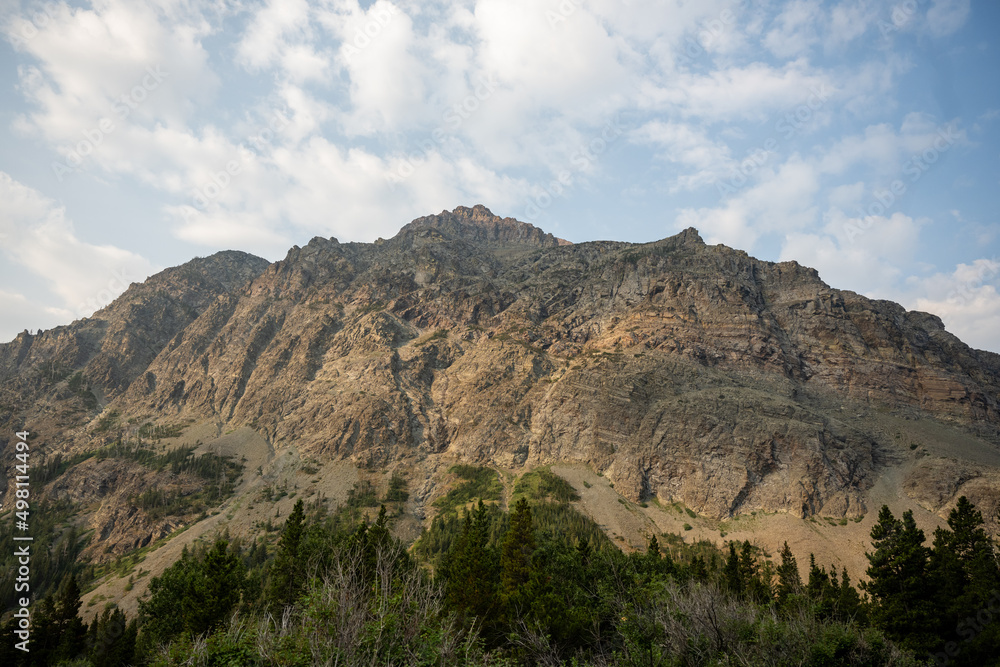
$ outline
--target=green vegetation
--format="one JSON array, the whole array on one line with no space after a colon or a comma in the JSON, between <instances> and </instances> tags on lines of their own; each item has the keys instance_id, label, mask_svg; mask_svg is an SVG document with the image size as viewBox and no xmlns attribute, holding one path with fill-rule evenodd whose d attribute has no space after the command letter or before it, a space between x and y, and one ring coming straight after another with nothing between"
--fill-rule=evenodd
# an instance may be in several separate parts
<instances>
[{"instance_id":1,"label":"green vegetation","mask_svg":"<svg viewBox=\"0 0 1000 667\"><path fill-rule=\"evenodd\" d=\"M731 543L728 558L704 558L704 544L689 552L675 539L668 539L667 556L655 535L644 552L625 555L613 547L595 548L585 539L574 544L540 528L534 505L522 497L509 515L483 502L456 520L461 526L432 578L390 534L384 506L374 524L356 520L349 507L331 516L298 503L286 522L277 551L270 556L255 542L249 550L224 539L184 556L152 584L150 597L142 603L135 663L168 666L187 664L224 665L550 665L706 665L732 664L763 665L917 665L874 628L866 628L857 592L846 582L814 566L806 585L799 578L796 562L786 546L777 570L748 543Z\"/></svg>"},{"instance_id":2,"label":"green vegetation","mask_svg":"<svg viewBox=\"0 0 1000 667\"><path fill-rule=\"evenodd\" d=\"M479 529L485 531L495 544L507 530L507 515L495 504L484 504L484 500L491 501L499 499L502 488L496 470L461 465L453 467L450 471L464 481L434 504L442 509L415 545L413 551L433 567L438 567L464 531L464 524L457 508L465 507L478 500L480 508L476 510ZM572 486L546 468L539 468L524 475L514 484L514 499L533 500L534 525L539 533L576 545L585 542L596 549L613 548L609 540L594 522L574 509L568 502L579 499Z\"/></svg>"},{"instance_id":3,"label":"green vegetation","mask_svg":"<svg viewBox=\"0 0 1000 667\"><path fill-rule=\"evenodd\" d=\"M34 608L31 654L16 651L13 618L3 624L0 664L13 666L179 665L302 666L321 664L444 667L546 665L572 667L766 665L914 667L931 661L962 666L999 666L1000 624L983 613L1000 603L1000 561L979 512L963 497L928 547L910 512L898 519L884 506L875 525L863 597L845 572L818 566L811 554L805 581L786 542L774 561L749 542L729 542L721 552L708 541L688 545L680 535L651 535L645 552L623 553L571 505L573 495L544 467L519 479L510 513L482 497L501 493L495 470L458 465L451 471L460 481L411 553L392 535L389 514L383 504L374 523L363 517L375 485L361 480L344 505L331 515L320 501L309 506L299 499L277 536L269 531L246 544L225 534L189 550L152 582L135 620L110 607L88 625L79 618L80 591L70 557L59 580L48 570L47 591ZM48 552L78 553L80 541L50 530ZM392 476L389 489L406 493L402 476ZM52 505L53 527L69 519Z\"/></svg>"},{"instance_id":4,"label":"green vegetation","mask_svg":"<svg viewBox=\"0 0 1000 667\"><path fill-rule=\"evenodd\" d=\"M234 492L236 483L243 471L243 466L229 458L210 453L194 456L194 447L179 447L159 456L147 448L131 447L118 443L98 451L99 458L110 457L134 460L151 469L158 471L168 469L173 475L190 474L207 481L196 490L185 493L179 489L169 490L153 487L132 498L133 504L142 509L152 518L196 512L214 506Z\"/></svg>"},{"instance_id":5,"label":"green vegetation","mask_svg":"<svg viewBox=\"0 0 1000 667\"><path fill-rule=\"evenodd\" d=\"M417 346L421 346L436 340L440 340L448 338L449 332L447 329L439 329L425 338L416 343Z\"/></svg>"},{"instance_id":6,"label":"green vegetation","mask_svg":"<svg viewBox=\"0 0 1000 667\"><path fill-rule=\"evenodd\" d=\"M100 434L107 433L118 426L120 414L115 410L111 410L100 418L94 430L94 434Z\"/></svg>"},{"instance_id":7,"label":"green vegetation","mask_svg":"<svg viewBox=\"0 0 1000 667\"><path fill-rule=\"evenodd\" d=\"M88 579L85 566L78 560L89 539L89 534L83 534L71 523L72 503L66 499L57 501L41 500L31 510L27 520L33 540L31 546L31 591L35 600L40 600L47 595L54 593L67 576L78 576L82 579ZM4 611L10 609L21 595L15 588L19 560L15 555L15 548L24 544L13 540L15 536L24 536L24 532L16 528L15 515L6 512L0 519L0 602Z\"/></svg>"},{"instance_id":8,"label":"green vegetation","mask_svg":"<svg viewBox=\"0 0 1000 667\"><path fill-rule=\"evenodd\" d=\"M499 500L502 492L502 485L497 472L493 469L460 464L452 467L449 471L463 481L444 496L436 500L433 504L440 509L442 513L455 512L477 499L490 500Z\"/></svg>"},{"instance_id":9,"label":"green vegetation","mask_svg":"<svg viewBox=\"0 0 1000 667\"><path fill-rule=\"evenodd\" d=\"M181 425L157 425L148 423L139 428L138 434L140 438L146 438L156 440L167 438L175 438L181 435L184 427Z\"/></svg>"},{"instance_id":10,"label":"green vegetation","mask_svg":"<svg viewBox=\"0 0 1000 667\"><path fill-rule=\"evenodd\" d=\"M41 464L34 466L31 479L34 484L43 485L61 475L71 468L94 456L94 452L87 452L74 455L68 458L64 459L61 453L56 453L50 457L46 457Z\"/></svg>"},{"instance_id":11,"label":"green vegetation","mask_svg":"<svg viewBox=\"0 0 1000 667\"><path fill-rule=\"evenodd\" d=\"M83 401L85 410L90 411L96 410L99 405L98 399L91 390L82 373L78 371L69 378L68 385L69 390Z\"/></svg>"},{"instance_id":12,"label":"green vegetation","mask_svg":"<svg viewBox=\"0 0 1000 667\"><path fill-rule=\"evenodd\" d=\"M390 479L384 502L404 502L408 500L409 496L407 489L407 482L398 472L393 474Z\"/></svg>"},{"instance_id":13,"label":"green vegetation","mask_svg":"<svg viewBox=\"0 0 1000 667\"><path fill-rule=\"evenodd\" d=\"M525 474L517 481L514 487L514 499L522 497L534 501L549 499L559 502L570 502L579 500L579 496L570 483L552 472L546 467L539 467Z\"/></svg>"},{"instance_id":14,"label":"green vegetation","mask_svg":"<svg viewBox=\"0 0 1000 667\"><path fill-rule=\"evenodd\" d=\"M376 490L373 484L368 480L359 480L348 493L345 505L350 508L374 507L378 506Z\"/></svg>"}]
</instances>

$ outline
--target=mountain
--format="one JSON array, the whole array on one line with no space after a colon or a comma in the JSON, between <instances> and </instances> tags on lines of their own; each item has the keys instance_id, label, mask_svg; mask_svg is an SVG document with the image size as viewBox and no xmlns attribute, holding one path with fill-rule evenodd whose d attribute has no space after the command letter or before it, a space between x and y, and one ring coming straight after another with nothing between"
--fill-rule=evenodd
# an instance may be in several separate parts
<instances>
[{"instance_id":1,"label":"mountain","mask_svg":"<svg viewBox=\"0 0 1000 667\"><path fill-rule=\"evenodd\" d=\"M273 516L286 516L294 495L342 501L360 479L384 490L392 473L406 477L411 491L401 529L413 538L436 511L433 502L455 483L449 467L457 462L495 468L506 487L520 473L545 464L574 484L582 497L578 505L626 548L656 531L690 529L689 539L749 535L775 552L784 538L863 573L861 555L880 504L915 509L926 527L938 525L961 494L976 503L996 533L1000 495L1000 355L970 348L948 332L938 317L829 287L810 269L793 262L769 263L721 245L706 245L694 228L653 243L598 242L573 244L477 205L414 220L392 238L367 244L316 238L273 264L244 253L223 252L153 275L89 318L0 345L0 441L4 463L13 462L14 430L32 431L32 455L47 466L33 493L72 500L79 530L92 532L85 554L100 562L165 540L161 561L210 529L252 530ZM243 467L228 487L217 465L211 494L193 466L168 465L170 449L187 445L196 453L230 456ZM109 582L99 594L125 596Z\"/></svg>"}]
</instances>

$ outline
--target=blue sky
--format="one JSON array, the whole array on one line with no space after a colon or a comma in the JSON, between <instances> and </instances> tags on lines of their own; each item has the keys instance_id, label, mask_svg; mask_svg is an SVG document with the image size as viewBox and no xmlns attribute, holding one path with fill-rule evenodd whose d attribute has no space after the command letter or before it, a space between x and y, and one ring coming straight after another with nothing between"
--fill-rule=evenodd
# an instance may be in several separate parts
<instances>
[{"instance_id":1,"label":"blue sky","mask_svg":"<svg viewBox=\"0 0 1000 667\"><path fill-rule=\"evenodd\" d=\"M362 242L390 236L415 217L478 202L575 242L604 239L650 242L694 225L708 242L738 247L764 260L796 260L818 269L826 283L940 315L950 330L975 347L1000 352L1000 4L990 0L792 0L631 0L320 1L105 0L89 3L0 1L0 249L0 339L84 317L151 272L223 249L242 249L274 260L317 235Z\"/></svg>"}]
</instances>

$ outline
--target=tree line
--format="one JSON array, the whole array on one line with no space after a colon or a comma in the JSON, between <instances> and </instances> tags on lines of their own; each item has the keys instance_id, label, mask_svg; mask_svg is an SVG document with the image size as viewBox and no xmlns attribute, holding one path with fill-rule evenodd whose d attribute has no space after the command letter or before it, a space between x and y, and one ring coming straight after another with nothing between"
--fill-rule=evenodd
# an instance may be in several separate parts
<instances>
[{"instance_id":1,"label":"tree line","mask_svg":"<svg viewBox=\"0 0 1000 667\"><path fill-rule=\"evenodd\" d=\"M805 578L786 542L774 563L749 542L731 542L720 553L667 536L652 536L645 551L626 554L565 517L569 503L520 498L508 512L480 501L463 513L433 524L434 550L408 549L391 534L391 519L384 505L373 522L352 506L332 514L297 502L274 547L227 537L188 551L151 583L136 620L109 609L88 625L79 620L79 590L73 577L38 605L30 655L11 651L13 625L5 623L0 662L5 665L391 665L777 665L1000 665L1000 562L980 512L963 496L928 546L910 511L897 518L884 506L873 529L866 581L855 587L847 572L818 566L811 554Z\"/></svg>"}]
</instances>

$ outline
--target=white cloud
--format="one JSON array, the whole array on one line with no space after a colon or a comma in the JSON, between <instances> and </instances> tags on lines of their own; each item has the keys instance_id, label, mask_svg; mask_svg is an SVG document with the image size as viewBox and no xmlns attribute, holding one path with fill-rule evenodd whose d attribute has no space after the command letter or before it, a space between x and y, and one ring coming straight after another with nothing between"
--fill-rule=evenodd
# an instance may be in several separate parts
<instances>
[{"instance_id":1,"label":"white cloud","mask_svg":"<svg viewBox=\"0 0 1000 667\"><path fill-rule=\"evenodd\" d=\"M631 133L631 140L642 143L651 143L662 147L658 155L663 159L687 168L687 172L679 175L673 190L683 189L687 190L713 184L717 180L727 177L736 167L736 162L731 155L729 147L723 143L710 139L704 131L690 124L666 122L654 119Z\"/></svg>"},{"instance_id":2,"label":"white cloud","mask_svg":"<svg viewBox=\"0 0 1000 667\"><path fill-rule=\"evenodd\" d=\"M48 329L65 323L74 318L70 310L45 306L19 293L0 289L0 313L4 314L0 322L0 343L12 340L16 335L25 330Z\"/></svg>"},{"instance_id":3,"label":"white cloud","mask_svg":"<svg viewBox=\"0 0 1000 667\"><path fill-rule=\"evenodd\" d=\"M841 47L846 45L866 33L868 29L877 19L882 8L881 4L870 0L855 0L854 2L844 1L837 4L830 10L829 28L827 32L827 47Z\"/></svg>"},{"instance_id":4,"label":"white cloud","mask_svg":"<svg viewBox=\"0 0 1000 667\"><path fill-rule=\"evenodd\" d=\"M926 23L928 31L936 37L943 37L954 33L965 24L970 12L970 0L934 0L926 15Z\"/></svg>"},{"instance_id":5,"label":"white cloud","mask_svg":"<svg viewBox=\"0 0 1000 667\"><path fill-rule=\"evenodd\" d=\"M937 273L925 278L914 277L909 282L909 288L914 295L910 298L911 307L938 315L944 321L946 328L972 347L990 350L1000 349L1000 262L996 258L988 259L976 259L972 264L959 264L952 273Z\"/></svg>"},{"instance_id":6,"label":"white cloud","mask_svg":"<svg viewBox=\"0 0 1000 667\"><path fill-rule=\"evenodd\" d=\"M341 43L336 65L347 78L350 107L340 115L339 122L348 136L368 136L381 132L399 132L413 129L426 119L427 69L420 58L419 39L412 20L405 10L386 0L379 0L363 10L356 0L340 0L331 9L319 13L318 20Z\"/></svg>"},{"instance_id":7,"label":"white cloud","mask_svg":"<svg viewBox=\"0 0 1000 667\"><path fill-rule=\"evenodd\" d=\"M120 127L129 125L152 126L158 124L177 125L192 113L192 100L209 101L219 82L207 67L208 57L199 40L210 31L202 17L167 13L165 8L113 0L106 0L89 9L56 5L51 8L48 21L31 40L19 42L19 49L35 58L38 64L20 69L21 91L33 108L16 122L20 130L43 137L65 157L88 139L96 145L84 161L101 164L107 146L127 144ZM101 130L103 119L115 127L112 131ZM7 27L8 35L16 29L16 21Z\"/></svg>"},{"instance_id":8,"label":"white cloud","mask_svg":"<svg viewBox=\"0 0 1000 667\"><path fill-rule=\"evenodd\" d=\"M960 264L950 273L937 272L929 276L907 275L908 267L915 266L914 257L920 245L921 228L927 225L927 220L916 220L898 212L889 217L875 216L865 220L853 219L835 207L827 213L824 231L817 233L794 232L787 235L781 250L781 260L794 259L817 270L824 281L839 289L848 289L872 298L894 300L908 308L932 313L942 318L948 330L973 347L992 350L1000 349L1000 262L997 258L976 260L970 264ZM843 233L844 226L862 224L866 227L864 234L849 241Z\"/></svg>"},{"instance_id":9,"label":"white cloud","mask_svg":"<svg viewBox=\"0 0 1000 667\"><path fill-rule=\"evenodd\" d=\"M283 60L292 45L290 44L299 33L308 26L309 8L307 0L271 0L256 11L237 48L239 59L244 65L253 70L261 70Z\"/></svg>"},{"instance_id":10,"label":"white cloud","mask_svg":"<svg viewBox=\"0 0 1000 667\"><path fill-rule=\"evenodd\" d=\"M761 63L755 63L715 70L708 74L680 73L666 86L655 88L647 85L644 91L652 108L678 113L685 117L696 117L705 122L728 120L744 120L765 121L774 111L787 111L805 103L818 95L828 97L836 93L836 87L825 73L811 67L805 59L798 59L778 68Z\"/></svg>"},{"instance_id":11,"label":"white cloud","mask_svg":"<svg viewBox=\"0 0 1000 667\"><path fill-rule=\"evenodd\" d=\"M921 64L870 29L892 9L875 0L738 3L731 0L587 0L465 0L455 3L402 0L330 0L197 5L184 0L165 0L144 4L101 0L81 9L52 4L53 19L30 41L16 44L23 60L17 79L28 108L17 117L16 128L39 138L64 161L78 152L80 177L140 183L179 239L205 248L236 247L272 257L303 236L326 233L361 241L390 235L407 219L460 204L481 202L522 216L538 194L559 196L549 186L560 172L569 172L572 191L678 194L677 226L698 226L709 240L746 248L780 239L787 255L818 264L827 279L880 290L899 285L914 252L912 243L891 241L890 232L917 239L923 222L887 209L874 219L859 213L900 173L903 163L938 141L941 120L924 114L899 115L899 77ZM899 30L949 33L968 20L968 1L932 0ZM663 162L646 173L618 173L625 161L640 165L656 157ZM746 147L760 148L769 134L777 149L748 163ZM712 203L713 183L728 185L739 170L746 178ZM873 222L853 244L843 234L844 226ZM143 79L158 66L167 76L154 87L143 88ZM89 246L88 255L115 262L114 249ZM238 75L238 84L220 78L213 70ZM22 26L15 17L5 25L9 35ZM234 37L220 31L244 20ZM128 118L115 114L124 94ZM47 256L60 256L61 249L39 246ZM799 115L792 133L782 121ZM2 296L14 306L19 289ZM97 132L106 117L115 127ZM43 215L60 210L48 201ZM600 154L582 158L596 144Z\"/></svg>"},{"instance_id":12,"label":"white cloud","mask_svg":"<svg viewBox=\"0 0 1000 667\"><path fill-rule=\"evenodd\" d=\"M702 231L709 243L722 243L751 251L761 236L772 233L783 233L810 227L817 218L817 211L814 200L819 187L818 174L814 166L797 155L793 155L782 164L775 166L766 163L750 175L747 185L730 196L726 202L718 207L686 208L681 210L675 223L677 229L693 226Z\"/></svg>"},{"instance_id":13,"label":"white cloud","mask_svg":"<svg viewBox=\"0 0 1000 667\"><path fill-rule=\"evenodd\" d=\"M773 54L781 58L804 56L819 39L816 24L823 14L820 0L794 0L786 4L775 21L776 26L765 37L764 44Z\"/></svg>"},{"instance_id":14,"label":"white cloud","mask_svg":"<svg viewBox=\"0 0 1000 667\"><path fill-rule=\"evenodd\" d=\"M64 210L32 189L12 179L8 174L0 172L0 201L5 202L0 214L0 232L4 237L3 251L8 261L19 265L45 285L58 299L54 312L63 315L71 313L78 317L86 315L107 304L133 281L140 281L155 271L153 265L142 256L112 245L95 245L78 239L70 221L66 219ZM16 295L7 294L7 300L17 301Z\"/></svg>"},{"instance_id":15,"label":"white cloud","mask_svg":"<svg viewBox=\"0 0 1000 667\"><path fill-rule=\"evenodd\" d=\"M928 221L916 220L897 211L890 216L870 216L863 219L853 218L836 206L825 212L823 229L814 232L804 231L792 231L786 234L780 253L781 260L793 259L817 269L826 282L838 288L851 290L875 298L885 298L891 294L897 294L904 267L911 265L919 243L921 229Z\"/></svg>"}]
</instances>

